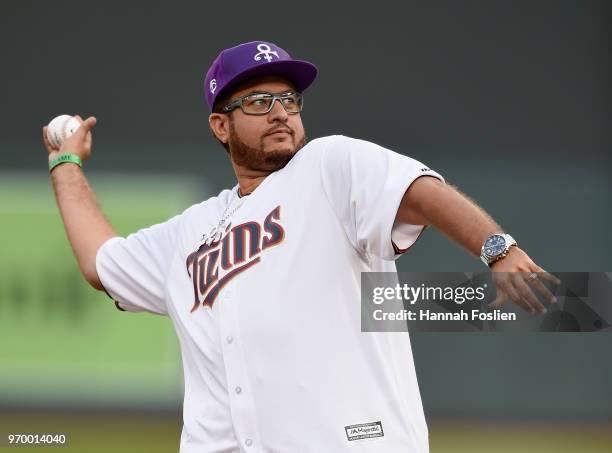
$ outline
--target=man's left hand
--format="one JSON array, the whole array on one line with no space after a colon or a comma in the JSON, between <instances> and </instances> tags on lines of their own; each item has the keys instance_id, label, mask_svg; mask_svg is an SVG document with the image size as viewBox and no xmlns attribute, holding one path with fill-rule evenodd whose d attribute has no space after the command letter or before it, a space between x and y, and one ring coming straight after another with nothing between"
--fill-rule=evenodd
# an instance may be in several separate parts
<instances>
[{"instance_id":1,"label":"man's left hand","mask_svg":"<svg viewBox=\"0 0 612 453\"><path fill-rule=\"evenodd\" d=\"M553 304L557 302L556 298L542 282L547 282L557 285L561 282L557 277L549 273L533 262L527 254L517 246L512 246L505 257L498 260L491 265L492 277L497 289L497 298L488 306L492 309L499 309L510 299L530 313L543 313L547 310L532 290L536 289L549 303Z\"/></svg>"}]
</instances>

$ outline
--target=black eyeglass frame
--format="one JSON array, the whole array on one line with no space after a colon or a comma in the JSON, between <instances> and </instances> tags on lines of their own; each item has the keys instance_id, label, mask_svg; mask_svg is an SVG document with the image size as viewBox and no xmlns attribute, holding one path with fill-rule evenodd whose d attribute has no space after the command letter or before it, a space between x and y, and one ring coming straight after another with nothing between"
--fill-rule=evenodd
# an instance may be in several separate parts
<instances>
[{"instance_id":1,"label":"black eyeglass frame","mask_svg":"<svg viewBox=\"0 0 612 453\"><path fill-rule=\"evenodd\" d=\"M233 101L222 108L222 113L228 113L239 107L244 114L259 116L268 114L274 106L276 101L279 100L281 105L288 114L295 114L300 113L303 109L303 97L302 93L295 91L287 91L280 93L274 93L262 91L258 91L249 93ZM243 101L249 97L258 94L263 94L272 96L272 101L269 106L267 111L258 113L246 112L244 108ZM291 95L292 96L296 95L298 101L299 111L295 112L289 112L283 102L283 98Z\"/></svg>"}]
</instances>

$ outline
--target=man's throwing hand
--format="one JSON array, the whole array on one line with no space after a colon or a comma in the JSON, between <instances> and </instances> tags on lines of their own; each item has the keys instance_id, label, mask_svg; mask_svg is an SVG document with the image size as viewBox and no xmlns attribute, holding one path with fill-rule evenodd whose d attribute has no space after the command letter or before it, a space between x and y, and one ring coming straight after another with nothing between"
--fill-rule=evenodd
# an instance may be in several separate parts
<instances>
[{"instance_id":1,"label":"man's throwing hand","mask_svg":"<svg viewBox=\"0 0 612 453\"><path fill-rule=\"evenodd\" d=\"M91 129L95 126L97 121L95 117L90 117L83 121L81 117L77 115L75 117L81 124L74 134L67 138L59 149L54 147L50 142L47 135L47 126L44 126L42 131L43 135L43 142L48 153L48 158L50 162L61 154L75 154L84 162L91 156L92 138Z\"/></svg>"}]
</instances>

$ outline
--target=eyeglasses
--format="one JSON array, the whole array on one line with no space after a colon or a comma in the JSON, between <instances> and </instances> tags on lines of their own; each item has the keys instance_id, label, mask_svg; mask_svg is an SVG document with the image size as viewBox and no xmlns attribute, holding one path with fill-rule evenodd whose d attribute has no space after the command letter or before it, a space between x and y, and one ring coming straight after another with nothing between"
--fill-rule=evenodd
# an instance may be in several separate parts
<instances>
[{"instance_id":1,"label":"eyeglasses","mask_svg":"<svg viewBox=\"0 0 612 453\"><path fill-rule=\"evenodd\" d=\"M250 93L237 99L221 109L223 113L228 113L237 108L240 107L243 113L250 115L265 115L271 111L277 99L279 100L286 112L290 114L295 114L301 112L303 107L303 97L301 93L289 91L281 93L257 92Z\"/></svg>"}]
</instances>

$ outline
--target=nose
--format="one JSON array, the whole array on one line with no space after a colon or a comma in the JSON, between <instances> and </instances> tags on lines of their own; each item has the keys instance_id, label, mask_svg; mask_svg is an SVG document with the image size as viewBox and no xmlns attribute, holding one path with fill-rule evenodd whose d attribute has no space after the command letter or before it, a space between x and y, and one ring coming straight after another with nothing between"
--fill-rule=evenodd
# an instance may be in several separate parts
<instances>
[{"instance_id":1,"label":"nose","mask_svg":"<svg viewBox=\"0 0 612 453\"><path fill-rule=\"evenodd\" d=\"M268 114L268 118L269 122L279 121L286 122L288 118L288 114L282 104L280 99L275 99L273 103L272 108Z\"/></svg>"}]
</instances>

